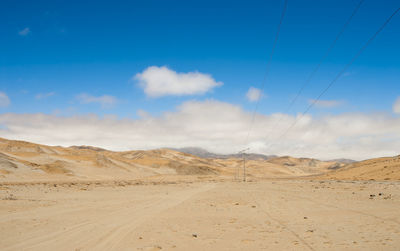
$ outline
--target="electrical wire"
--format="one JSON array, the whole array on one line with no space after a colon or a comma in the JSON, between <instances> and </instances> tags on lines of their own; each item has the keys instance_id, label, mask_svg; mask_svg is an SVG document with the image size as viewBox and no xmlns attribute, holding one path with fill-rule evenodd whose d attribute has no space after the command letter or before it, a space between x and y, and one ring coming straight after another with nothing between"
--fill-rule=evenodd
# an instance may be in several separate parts
<instances>
[{"instance_id":1,"label":"electrical wire","mask_svg":"<svg viewBox=\"0 0 400 251\"><path fill-rule=\"evenodd\" d=\"M273 56L275 52L275 48L276 48L283 21L286 13L288 2L288 0L285 0L284 3L283 9L281 14L280 19L277 30L275 36L272 48L268 58L267 63L265 74L263 79L262 84L260 91L260 95L262 94L265 88L265 84L268 76L269 74L271 62ZM260 101L260 97L259 97L256 104L255 108L253 112L251 121L249 129L246 138L245 143L245 147L248 143L248 142L253 126L255 122L257 110L258 110Z\"/></svg>"},{"instance_id":2,"label":"electrical wire","mask_svg":"<svg viewBox=\"0 0 400 251\"><path fill-rule=\"evenodd\" d=\"M278 137L278 141L284 137L308 112L320 99L347 70L362 53L379 34L387 25L392 19L400 10L400 7L393 12L379 28L367 41L357 52L335 77L323 90L317 97L317 98L313 100L301 115L285 130L283 134L282 134Z\"/></svg>"},{"instance_id":3,"label":"electrical wire","mask_svg":"<svg viewBox=\"0 0 400 251\"><path fill-rule=\"evenodd\" d=\"M284 113L288 113L291 109L305 88L307 86L308 86L311 81L323 63L327 58L332 50L335 46L339 39L342 35L350 23L353 18L356 14L360 8L364 1L365 0L360 0L360 1L355 8L352 13L347 20L338 33L333 41L320 59L318 63L299 90L296 95L291 101ZM275 130L278 126L282 120L283 116L281 115L278 120L270 130L266 138L267 142L270 138L270 136Z\"/></svg>"}]
</instances>

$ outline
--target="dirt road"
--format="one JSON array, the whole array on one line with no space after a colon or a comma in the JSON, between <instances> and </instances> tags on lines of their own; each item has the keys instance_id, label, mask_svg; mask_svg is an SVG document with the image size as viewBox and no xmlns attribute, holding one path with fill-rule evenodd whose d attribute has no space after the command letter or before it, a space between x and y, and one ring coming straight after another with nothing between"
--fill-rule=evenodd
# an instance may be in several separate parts
<instances>
[{"instance_id":1,"label":"dirt road","mask_svg":"<svg viewBox=\"0 0 400 251\"><path fill-rule=\"evenodd\" d=\"M83 185L67 186L24 185L0 187L0 250L245 250L397 250L400 245L400 183L360 182L338 182L294 180L291 181L264 181L244 183L223 182L217 183L208 182L188 184L122 186Z\"/></svg>"}]
</instances>

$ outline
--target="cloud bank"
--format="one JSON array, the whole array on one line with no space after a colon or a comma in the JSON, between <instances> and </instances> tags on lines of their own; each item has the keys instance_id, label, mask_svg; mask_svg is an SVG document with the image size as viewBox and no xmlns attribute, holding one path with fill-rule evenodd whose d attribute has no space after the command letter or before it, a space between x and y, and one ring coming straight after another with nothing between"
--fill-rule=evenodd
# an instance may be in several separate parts
<instances>
[{"instance_id":1,"label":"cloud bank","mask_svg":"<svg viewBox=\"0 0 400 251\"><path fill-rule=\"evenodd\" d=\"M232 153L243 149L251 120L252 112L244 110L239 106L212 100L206 101L191 101L183 103L174 112L166 112L160 116L154 117L140 110L145 115L138 119L118 119L114 117L100 117L93 115L66 117L41 114L0 114L0 137L24 140L45 144L66 146L75 145L91 145L114 150L150 149L162 147L180 147L195 146L202 147L217 153ZM307 115L283 138L278 138L281 134L297 117L284 114L258 115L249 138L249 145L251 152L271 154L313 157L323 159L343 158L362 159L400 154L400 117L385 113L374 114L352 113L315 118ZM267 135L279 119L279 128Z\"/></svg>"},{"instance_id":2,"label":"cloud bank","mask_svg":"<svg viewBox=\"0 0 400 251\"><path fill-rule=\"evenodd\" d=\"M138 81L140 87L144 89L145 94L150 97L158 97L171 95L176 96L190 95L203 94L211 90L216 87L220 86L224 83L215 81L209 74L200 73L198 72L178 73L164 66L163 67L151 66L146 69L141 73L139 73L134 76L134 80Z\"/></svg>"}]
</instances>

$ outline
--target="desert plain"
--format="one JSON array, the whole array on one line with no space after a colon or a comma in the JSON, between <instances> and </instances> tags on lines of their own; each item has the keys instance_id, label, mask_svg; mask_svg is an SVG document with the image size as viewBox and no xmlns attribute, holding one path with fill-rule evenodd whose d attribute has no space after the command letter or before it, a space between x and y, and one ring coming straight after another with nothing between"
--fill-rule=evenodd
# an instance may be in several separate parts
<instances>
[{"instance_id":1,"label":"desert plain","mask_svg":"<svg viewBox=\"0 0 400 251\"><path fill-rule=\"evenodd\" d=\"M313 159L285 157L251 158L247 161L246 183L243 179L242 159L233 157L209 159L169 149L146 151L112 152L93 147L57 147L0 139L0 250L400 250L400 156L373 159L359 162L335 161L321 161Z\"/></svg>"}]
</instances>

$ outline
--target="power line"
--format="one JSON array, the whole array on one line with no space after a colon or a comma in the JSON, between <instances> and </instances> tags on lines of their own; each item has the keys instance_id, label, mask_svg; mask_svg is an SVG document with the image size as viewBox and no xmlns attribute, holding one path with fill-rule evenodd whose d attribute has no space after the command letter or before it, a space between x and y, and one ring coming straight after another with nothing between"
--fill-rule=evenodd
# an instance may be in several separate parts
<instances>
[{"instance_id":1,"label":"power line","mask_svg":"<svg viewBox=\"0 0 400 251\"><path fill-rule=\"evenodd\" d=\"M287 8L288 0L284 0L284 6L281 14L280 19L275 37L272 48L268 58L265 74L262 83L260 95L261 95L264 90L266 81L269 73L271 61L274 54L275 50L278 40L281 28L286 12ZM255 108L253 112L249 130L248 131L246 138L245 145L247 145L251 130L255 121L256 113L258 109L260 101L260 96L257 100Z\"/></svg>"},{"instance_id":2,"label":"power line","mask_svg":"<svg viewBox=\"0 0 400 251\"><path fill-rule=\"evenodd\" d=\"M331 87L347 70L362 53L369 45L378 35L386 26L396 14L400 11L400 7L393 12L379 28L367 41L358 51L352 58L342 69L317 97L317 98L312 101L306 109L285 131L279 138L278 136L278 140L284 137L307 113L320 99Z\"/></svg>"},{"instance_id":3,"label":"power line","mask_svg":"<svg viewBox=\"0 0 400 251\"><path fill-rule=\"evenodd\" d=\"M238 154L242 154L243 162L243 180L245 183L246 179L246 163L245 154L247 153L245 153L248 149L249 151L249 148L245 148L247 149L244 149L238 152ZM238 176L239 178L239 174L238 172ZM238 170L239 172L239 169Z\"/></svg>"},{"instance_id":4,"label":"power line","mask_svg":"<svg viewBox=\"0 0 400 251\"><path fill-rule=\"evenodd\" d=\"M269 73L271 61L274 54L275 50L278 40L281 28L286 12L287 8L288 0L285 0L284 3L283 9L281 14L278 26L271 51L267 60L267 64L265 74L262 82L260 95L262 95L263 92L265 88L265 83L267 79ZM246 138L245 143L245 147L248 143L249 137L255 121L256 115L259 105L260 101L260 97L258 97L255 108L253 112L252 117L250 124L250 125ZM246 181L246 171L245 151L249 150L249 148L247 148L239 152L243 154L243 181Z\"/></svg>"},{"instance_id":5,"label":"power line","mask_svg":"<svg viewBox=\"0 0 400 251\"><path fill-rule=\"evenodd\" d=\"M342 35L349 24L358 11L362 4L363 4L364 0L360 0L360 1L355 8L350 16L340 30L333 41L320 59L318 63L306 80L299 90L296 95L291 101L284 113L288 113L303 91L309 84L318 70L329 55L332 50L335 46L339 39ZM267 141L270 137L271 133L275 130L282 120L283 116L280 116L278 121L276 122L267 135Z\"/></svg>"}]
</instances>

